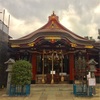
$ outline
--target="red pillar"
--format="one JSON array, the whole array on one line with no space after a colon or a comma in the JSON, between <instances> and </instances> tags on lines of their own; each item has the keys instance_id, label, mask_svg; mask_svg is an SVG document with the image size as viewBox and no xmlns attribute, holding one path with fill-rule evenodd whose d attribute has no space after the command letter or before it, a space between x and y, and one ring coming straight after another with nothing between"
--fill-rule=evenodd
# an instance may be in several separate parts
<instances>
[{"instance_id":1,"label":"red pillar","mask_svg":"<svg viewBox=\"0 0 100 100\"><path fill-rule=\"evenodd\" d=\"M34 54L32 56L32 72L33 76L32 79L32 83L35 83L36 75L36 66L37 68L36 60L37 56L38 55Z\"/></svg>"},{"instance_id":2,"label":"red pillar","mask_svg":"<svg viewBox=\"0 0 100 100\"><path fill-rule=\"evenodd\" d=\"M86 62L90 61L89 60L89 53L87 51L86 56ZM87 70L89 70L89 66L87 64Z\"/></svg>"},{"instance_id":3,"label":"red pillar","mask_svg":"<svg viewBox=\"0 0 100 100\"><path fill-rule=\"evenodd\" d=\"M89 59L89 55L90 54L86 53L86 60L88 63Z\"/></svg>"},{"instance_id":4,"label":"red pillar","mask_svg":"<svg viewBox=\"0 0 100 100\"><path fill-rule=\"evenodd\" d=\"M74 81L74 53L70 53L69 56L69 65L70 69L69 67L69 72L70 76L69 74L70 83L73 83Z\"/></svg>"}]
</instances>

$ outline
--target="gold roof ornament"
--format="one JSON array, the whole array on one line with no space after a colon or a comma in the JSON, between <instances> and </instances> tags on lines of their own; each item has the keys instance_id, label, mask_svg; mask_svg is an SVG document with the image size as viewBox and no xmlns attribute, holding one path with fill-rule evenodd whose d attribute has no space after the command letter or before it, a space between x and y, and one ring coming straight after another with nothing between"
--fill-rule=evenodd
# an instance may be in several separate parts
<instances>
[{"instance_id":1,"label":"gold roof ornament","mask_svg":"<svg viewBox=\"0 0 100 100\"><path fill-rule=\"evenodd\" d=\"M28 46L33 47L34 46L34 42L30 43L29 42Z\"/></svg>"},{"instance_id":2,"label":"gold roof ornament","mask_svg":"<svg viewBox=\"0 0 100 100\"><path fill-rule=\"evenodd\" d=\"M58 20L58 16L56 16L56 15L53 10L53 13L50 17L49 15L49 20L55 20L60 21Z\"/></svg>"},{"instance_id":3,"label":"gold roof ornament","mask_svg":"<svg viewBox=\"0 0 100 100\"><path fill-rule=\"evenodd\" d=\"M44 38L48 40L51 39L55 39L60 40L62 38L59 36L47 36Z\"/></svg>"},{"instance_id":4,"label":"gold roof ornament","mask_svg":"<svg viewBox=\"0 0 100 100\"><path fill-rule=\"evenodd\" d=\"M90 49L94 47L91 45L86 45L85 48L90 48Z\"/></svg>"},{"instance_id":5,"label":"gold roof ornament","mask_svg":"<svg viewBox=\"0 0 100 100\"><path fill-rule=\"evenodd\" d=\"M77 45L78 44L72 43L71 42L71 47L76 47Z\"/></svg>"},{"instance_id":6,"label":"gold roof ornament","mask_svg":"<svg viewBox=\"0 0 100 100\"><path fill-rule=\"evenodd\" d=\"M13 48L20 47L20 45L16 44L12 44L11 47Z\"/></svg>"}]
</instances>

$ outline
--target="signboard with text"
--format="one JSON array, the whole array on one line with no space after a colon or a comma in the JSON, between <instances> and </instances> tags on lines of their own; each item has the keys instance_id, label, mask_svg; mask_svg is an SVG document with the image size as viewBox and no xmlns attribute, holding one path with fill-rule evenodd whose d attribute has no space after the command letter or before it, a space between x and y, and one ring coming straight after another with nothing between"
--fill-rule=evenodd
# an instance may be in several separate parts
<instances>
[{"instance_id":1,"label":"signboard with text","mask_svg":"<svg viewBox=\"0 0 100 100\"><path fill-rule=\"evenodd\" d=\"M94 78L89 78L88 81L88 85L91 86L95 86L96 84L96 79Z\"/></svg>"},{"instance_id":2,"label":"signboard with text","mask_svg":"<svg viewBox=\"0 0 100 100\"><path fill-rule=\"evenodd\" d=\"M55 74L55 71L51 71L50 74Z\"/></svg>"}]
</instances>

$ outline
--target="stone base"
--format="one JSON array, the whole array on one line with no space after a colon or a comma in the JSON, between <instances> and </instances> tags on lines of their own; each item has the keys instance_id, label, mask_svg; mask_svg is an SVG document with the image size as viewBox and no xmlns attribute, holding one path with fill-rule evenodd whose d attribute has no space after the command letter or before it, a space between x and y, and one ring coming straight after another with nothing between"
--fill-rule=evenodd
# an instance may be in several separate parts
<instances>
[{"instance_id":1,"label":"stone base","mask_svg":"<svg viewBox=\"0 0 100 100\"><path fill-rule=\"evenodd\" d=\"M31 84L35 84L36 83L34 79L33 81L32 79Z\"/></svg>"},{"instance_id":2,"label":"stone base","mask_svg":"<svg viewBox=\"0 0 100 100\"><path fill-rule=\"evenodd\" d=\"M72 84L74 83L74 80L69 80L69 83Z\"/></svg>"}]
</instances>

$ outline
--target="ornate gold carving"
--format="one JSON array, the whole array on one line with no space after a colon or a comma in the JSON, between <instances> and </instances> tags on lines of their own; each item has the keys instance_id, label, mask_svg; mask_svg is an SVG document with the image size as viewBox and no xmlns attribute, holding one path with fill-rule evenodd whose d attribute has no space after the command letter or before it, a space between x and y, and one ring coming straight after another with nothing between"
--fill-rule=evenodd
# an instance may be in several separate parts
<instances>
[{"instance_id":1,"label":"ornate gold carving","mask_svg":"<svg viewBox=\"0 0 100 100\"><path fill-rule=\"evenodd\" d=\"M91 45L86 45L85 48L93 48L93 46Z\"/></svg>"},{"instance_id":2,"label":"ornate gold carving","mask_svg":"<svg viewBox=\"0 0 100 100\"><path fill-rule=\"evenodd\" d=\"M60 40L62 38L58 36L46 36L45 39L50 40L55 39L56 40Z\"/></svg>"},{"instance_id":3,"label":"ornate gold carving","mask_svg":"<svg viewBox=\"0 0 100 100\"><path fill-rule=\"evenodd\" d=\"M71 47L76 47L77 45L78 44L72 43L71 42Z\"/></svg>"},{"instance_id":4,"label":"ornate gold carving","mask_svg":"<svg viewBox=\"0 0 100 100\"><path fill-rule=\"evenodd\" d=\"M20 45L16 44L12 44L11 47L13 48L20 47Z\"/></svg>"},{"instance_id":5,"label":"ornate gold carving","mask_svg":"<svg viewBox=\"0 0 100 100\"><path fill-rule=\"evenodd\" d=\"M30 43L29 42L28 46L33 47L34 46L34 42Z\"/></svg>"}]
</instances>

